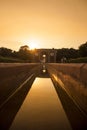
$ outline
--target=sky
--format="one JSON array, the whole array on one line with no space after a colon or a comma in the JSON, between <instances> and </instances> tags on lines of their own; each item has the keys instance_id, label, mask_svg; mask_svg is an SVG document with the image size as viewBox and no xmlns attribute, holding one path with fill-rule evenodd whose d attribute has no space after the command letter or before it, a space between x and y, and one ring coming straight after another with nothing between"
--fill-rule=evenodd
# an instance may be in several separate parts
<instances>
[{"instance_id":1,"label":"sky","mask_svg":"<svg viewBox=\"0 0 87 130\"><path fill-rule=\"evenodd\" d=\"M79 46L87 41L87 0L0 0L0 47L5 47L10 48L14 50L18 50L22 45L28 45L31 49L31 45L32 46L36 48L57 48L55 49L62 48L69 48L73 47L74 48L78 48Z\"/></svg>"}]
</instances>

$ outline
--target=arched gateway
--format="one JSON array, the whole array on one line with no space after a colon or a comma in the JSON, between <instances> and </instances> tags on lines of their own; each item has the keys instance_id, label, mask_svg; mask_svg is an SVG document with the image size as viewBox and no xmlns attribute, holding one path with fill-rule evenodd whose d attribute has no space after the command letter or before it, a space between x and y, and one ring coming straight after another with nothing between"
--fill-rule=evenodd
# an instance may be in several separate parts
<instances>
[{"instance_id":1,"label":"arched gateway","mask_svg":"<svg viewBox=\"0 0 87 130\"><path fill-rule=\"evenodd\" d=\"M38 57L40 62L46 63L44 62L51 63L56 63L56 57L57 49L56 49L52 48L54 49L36 49L35 52L35 57Z\"/></svg>"}]
</instances>

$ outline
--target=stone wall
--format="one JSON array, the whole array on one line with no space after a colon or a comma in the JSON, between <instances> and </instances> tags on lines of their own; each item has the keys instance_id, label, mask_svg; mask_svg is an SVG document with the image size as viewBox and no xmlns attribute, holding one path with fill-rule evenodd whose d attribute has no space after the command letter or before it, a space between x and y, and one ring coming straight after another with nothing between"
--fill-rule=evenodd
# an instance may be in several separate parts
<instances>
[{"instance_id":1,"label":"stone wall","mask_svg":"<svg viewBox=\"0 0 87 130\"><path fill-rule=\"evenodd\" d=\"M0 103L1 105L3 101L12 93L22 84L24 83L22 82L25 82L27 78L29 78L30 75L31 77L31 74L36 74L36 71L37 73L40 67L40 64L32 63L0 63Z\"/></svg>"},{"instance_id":2,"label":"stone wall","mask_svg":"<svg viewBox=\"0 0 87 130\"><path fill-rule=\"evenodd\" d=\"M51 64L47 64L49 65L53 68L54 68L58 71L71 76L76 79L80 81L85 85L87 86L87 64L83 63L79 64L59 64L55 63L57 64L53 63L49 63Z\"/></svg>"},{"instance_id":3,"label":"stone wall","mask_svg":"<svg viewBox=\"0 0 87 130\"><path fill-rule=\"evenodd\" d=\"M48 71L52 77L56 78L55 79L62 88L72 99L83 112L84 113L86 113L87 115L87 64L64 64L60 63L62 64L58 64L52 63L54 64L46 64Z\"/></svg>"}]
</instances>

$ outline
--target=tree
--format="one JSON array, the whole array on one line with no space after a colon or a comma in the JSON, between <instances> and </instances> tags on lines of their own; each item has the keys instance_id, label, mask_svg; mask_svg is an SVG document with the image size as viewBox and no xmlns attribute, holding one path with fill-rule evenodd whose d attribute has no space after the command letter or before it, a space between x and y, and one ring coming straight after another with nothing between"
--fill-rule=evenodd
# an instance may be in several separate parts
<instances>
[{"instance_id":1,"label":"tree","mask_svg":"<svg viewBox=\"0 0 87 130\"><path fill-rule=\"evenodd\" d=\"M0 50L0 55L5 57L8 56L6 57L11 57L12 55L12 50L7 48L1 47Z\"/></svg>"},{"instance_id":2,"label":"tree","mask_svg":"<svg viewBox=\"0 0 87 130\"><path fill-rule=\"evenodd\" d=\"M66 48L61 48L63 49L58 49L57 52L57 62L61 62L62 57L63 58L66 58L68 60L72 58L72 59L75 58L79 57L79 55L78 50L71 48L70 49Z\"/></svg>"},{"instance_id":3,"label":"tree","mask_svg":"<svg viewBox=\"0 0 87 130\"><path fill-rule=\"evenodd\" d=\"M21 46L18 52L18 55L20 59L25 60L29 62L31 61L31 54L28 46L26 45L22 46Z\"/></svg>"},{"instance_id":4,"label":"tree","mask_svg":"<svg viewBox=\"0 0 87 130\"><path fill-rule=\"evenodd\" d=\"M23 45L25 46L21 46L19 50L20 52L20 50L24 51L29 50L29 46L27 45Z\"/></svg>"},{"instance_id":5,"label":"tree","mask_svg":"<svg viewBox=\"0 0 87 130\"><path fill-rule=\"evenodd\" d=\"M79 46L79 50L80 56L85 57L87 56L87 42Z\"/></svg>"}]
</instances>

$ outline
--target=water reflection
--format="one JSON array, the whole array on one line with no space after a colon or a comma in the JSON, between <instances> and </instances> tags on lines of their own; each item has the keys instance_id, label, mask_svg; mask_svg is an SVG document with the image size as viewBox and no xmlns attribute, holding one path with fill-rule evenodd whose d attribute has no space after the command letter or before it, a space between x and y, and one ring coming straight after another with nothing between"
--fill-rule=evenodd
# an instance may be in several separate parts
<instances>
[{"instance_id":1,"label":"water reflection","mask_svg":"<svg viewBox=\"0 0 87 130\"><path fill-rule=\"evenodd\" d=\"M43 69L39 70L39 74L38 72L37 77L44 78L49 78L49 75L45 65L43 63L42 68Z\"/></svg>"},{"instance_id":2,"label":"water reflection","mask_svg":"<svg viewBox=\"0 0 87 130\"><path fill-rule=\"evenodd\" d=\"M42 78L38 77L40 78L36 78L29 93L28 94L21 108L15 118L10 129L11 130L59 130L71 130L71 128L65 113L63 109L60 101L57 96L57 94L52 83L51 79L49 78Z\"/></svg>"},{"instance_id":3,"label":"water reflection","mask_svg":"<svg viewBox=\"0 0 87 130\"><path fill-rule=\"evenodd\" d=\"M44 72L42 73L46 73L46 69L41 70Z\"/></svg>"},{"instance_id":4,"label":"water reflection","mask_svg":"<svg viewBox=\"0 0 87 130\"><path fill-rule=\"evenodd\" d=\"M47 72L46 67L44 64L42 67L42 72L45 73Z\"/></svg>"},{"instance_id":5,"label":"water reflection","mask_svg":"<svg viewBox=\"0 0 87 130\"><path fill-rule=\"evenodd\" d=\"M0 109L0 130L8 130L11 124L14 119L15 116L19 110L26 96L30 89L33 82L35 78L34 76L28 83L27 81L27 84L19 91L13 96L15 97L13 97L1 108Z\"/></svg>"}]
</instances>

